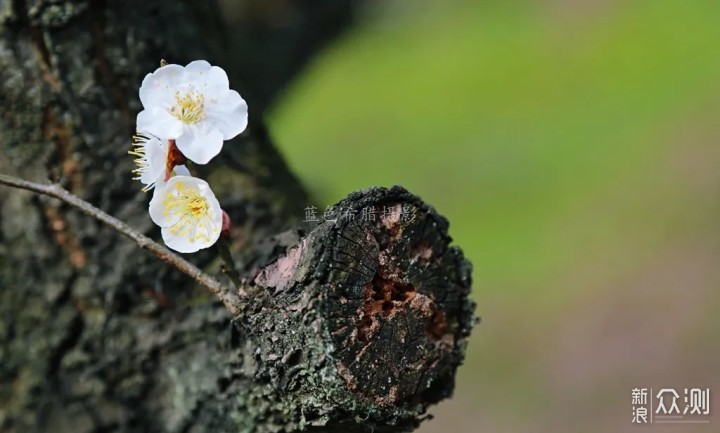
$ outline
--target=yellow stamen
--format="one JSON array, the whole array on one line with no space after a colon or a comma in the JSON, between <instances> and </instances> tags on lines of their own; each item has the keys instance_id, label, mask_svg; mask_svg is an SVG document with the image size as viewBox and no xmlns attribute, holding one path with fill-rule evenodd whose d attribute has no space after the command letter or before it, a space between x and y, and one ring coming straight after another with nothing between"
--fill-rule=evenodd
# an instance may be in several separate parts
<instances>
[{"instance_id":1,"label":"yellow stamen","mask_svg":"<svg viewBox=\"0 0 720 433\"><path fill-rule=\"evenodd\" d=\"M150 169L149 163L147 159L146 148L147 143L151 138L141 133L137 133L133 135L132 144L133 148L127 153L135 157L133 161L136 166L136 168L131 171L134 175L133 180L140 180L143 173ZM142 192L146 192L154 187L154 182L142 188Z\"/></svg>"},{"instance_id":2,"label":"yellow stamen","mask_svg":"<svg viewBox=\"0 0 720 433\"><path fill-rule=\"evenodd\" d=\"M146 155L146 149L145 147L148 137L141 134L133 134L132 144L133 148L127 153L135 157L133 161L136 166L136 168L131 171L134 175L133 180L139 180L144 172L148 170L149 167ZM144 193L146 190L149 186L143 188Z\"/></svg>"},{"instance_id":3,"label":"yellow stamen","mask_svg":"<svg viewBox=\"0 0 720 433\"><path fill-rule=\"evenodd\" d=\"M175 93L176 105L171 108L170 113L185 124L193 124L201 121L206 118L204 103L204 97L200 92L192 91L181 95L179 91Z\"/></svg>"},{"instance_id":4,"label":"yellow stamen","mask_svg":"<svg viewBox=\"0 0 720 433\"><path fill-rule=\"evenodd\" d=\"M187 188L181 183L177 183L177 190L168 193L163 201L165 208L163 214L178 217L176 222L167 230L174 235L185 236L189 235L190 242L194 242L199 240L210 241L210 237L212 230L210 228L209 210L210 206L206 198L202 197L197 189Z\"/></svg>"}]
</instances>

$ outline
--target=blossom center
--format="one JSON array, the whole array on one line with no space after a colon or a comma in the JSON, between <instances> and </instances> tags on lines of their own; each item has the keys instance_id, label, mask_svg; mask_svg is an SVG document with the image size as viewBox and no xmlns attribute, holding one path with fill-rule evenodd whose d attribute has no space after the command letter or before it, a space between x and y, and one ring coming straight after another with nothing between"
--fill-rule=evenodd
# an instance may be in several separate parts
<instances>
[{"instance_id":1,"label":"blossom center","mask_svg":"<svg viewBox=\"0 0 720 433\"><path fill-rule=\"evenodd\" d=\"M195 91L191 91L182 94L178 91L175 95L176 104L170 110L171 114L184 123L189 124L193 124L201 121L206 118L206 112L204 104L204 96L202 93Z\"/></svg>"},{"instance_id":2,"label":"blossom center","mask_svg":"<svg viewBox=\"0 0 720 433\"><path fill-rule=\"evenodd\" d=\"M169 193L164 200L165 210L163 214L173 216L175 221L172 226L168 227L169 232L175 235L184 236L189 235L190 242L203 239L210 240L209 219L209 211L210 207L206 198L200 195L198 190L190 188L185 188L182 183L178 183L176 193Z\"/></svg>"}]
</instances>

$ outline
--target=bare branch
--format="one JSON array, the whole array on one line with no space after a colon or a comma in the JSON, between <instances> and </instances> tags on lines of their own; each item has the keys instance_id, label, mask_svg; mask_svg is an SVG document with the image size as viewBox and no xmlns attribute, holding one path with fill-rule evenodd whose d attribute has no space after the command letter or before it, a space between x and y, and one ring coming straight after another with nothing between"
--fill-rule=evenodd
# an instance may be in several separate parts
<instances>
[{"instance_id":1,"label":"bare branch","mask_svg":"<svg viewBox=\"0 0 720 433\"><path fill-rule=\"evenodd\" d=\"M67 191L58 184L43 184L32 182L6 175L0 173L0 184L30 191L58 199L80 210L86 214L100 221L134 241L142 248L149 251L161 260L189 276L205 287L219 299L234 316L239 315L243 303L239 295L240 291L233 291L227 288L213 277L204 272L194 265L126 224Z\"/></svg>"}]
</instances>

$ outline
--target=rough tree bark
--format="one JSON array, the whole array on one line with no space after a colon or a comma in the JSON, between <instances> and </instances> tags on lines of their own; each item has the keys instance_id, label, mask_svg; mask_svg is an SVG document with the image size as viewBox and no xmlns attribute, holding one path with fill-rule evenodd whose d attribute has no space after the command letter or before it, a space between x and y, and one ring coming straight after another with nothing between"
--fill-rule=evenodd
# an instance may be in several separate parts
<instances>
[{"instance_id":1,"label":"rough tree bark","mask_svg":"<svg viewBox=\"0 0 720 433\"><path fill-rule=\"evenodd\" d=\"M410 209L415 218L297 225L309 198L275 150L252 102L264 108L274 95L268 85L249 98L251 125L242 137L226 145L221 157L204 173L234 222L233 236L238 262L251 288L244 313L234 319L222 305L186 278L94 221L56 201L0 187L0 430L11 432L289 432L304 428L316 431L405 431L417 427L428 405L450 395L473 319L473 303L469 301L470 265L449 241L446 220L403 188L373 189L352 194L338 206L357 211L365 207ZM0 171L36 181L57 180L68 190L152 236L158 236L146 212L148 198L131 181L128 142L139 106L136 89L145 73L154 69L161 57L179 64L202 57L216 64L242 65L212 2L0 0ZM324 17L333 9L346 20L350 2L325 2ZM210 270L218 268L213 252L192 256L192 260ZM250 86L255 78L230 66L230 79ZM278 87L289 77L278 73ZM321 40L314 30L311 46Z\"/></svg>"}]
</instances>

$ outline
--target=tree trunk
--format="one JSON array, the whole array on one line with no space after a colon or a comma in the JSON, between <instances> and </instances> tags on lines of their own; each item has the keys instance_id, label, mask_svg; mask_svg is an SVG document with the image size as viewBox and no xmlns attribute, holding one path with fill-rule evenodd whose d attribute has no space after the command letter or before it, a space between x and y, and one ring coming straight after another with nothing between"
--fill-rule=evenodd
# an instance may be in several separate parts
<instances>
[{"instance_id":1,"label":"tree trunk","mask_svg":"<svg viewBox=\"0 0 720 433\"><path fill-rule=\"evenodd\" d=\"M237 89L249 99L251 125L241 137L225 145L222 154L203 171L234 223L233 236L238 263L251 287L245 314L235 318L207 293L124 238L58 202L16 190L0 189L0 430L11 432L289 432L304 429L319 431L407 431L417 426L428 405L450 395L473 319L473 303L468 300L471 267L457 248L448 246L447 221L402 188L374 189L352 194L337 206L357 216L314 225L297 223L310 199L274 148L255 106L266 107L277 92L267 83L254 92ZM159 234L146 212L148 199L130 179L129 141L140 106L136 91L144 74L155 69L161 57L179 65L198 58L228 67L229 81L251 87L261 77L233 69L246 64L212 2L0 0L0 172L36 181L51 180L151 236ZM315 5L327 25L325 37L339 31L330 11L347 23L351 2L327 1L324 8ZM317 28L293 58L302 59L325 39ZM213 251L190 257L205 269L218 269ZM270 81L278 90L291 73L285 70ZM365 208L378 212L375 221L359 216ZM380 219L382 209L393 209L393 217ZM243 52L257 52L246 39Z\"/></svg>"}]
</instances>

